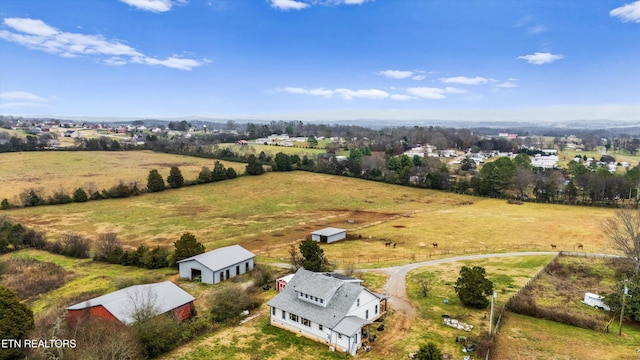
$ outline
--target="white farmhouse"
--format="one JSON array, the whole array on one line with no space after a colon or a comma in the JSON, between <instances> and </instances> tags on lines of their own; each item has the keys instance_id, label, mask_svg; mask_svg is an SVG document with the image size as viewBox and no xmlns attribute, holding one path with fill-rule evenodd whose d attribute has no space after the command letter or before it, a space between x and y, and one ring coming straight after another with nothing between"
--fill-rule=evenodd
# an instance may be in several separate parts
<instances>
[{"instance_id":1,"label":"white farmhouse","mask_svg":"<svg viewBox=\"0 0 640 360\"><path fill-rule=\"evenodd\" d=\"M197 280L209 284L215 284L235 276L246 273L254 269L255 254L238 245L232 245L211 251L178 261L180 277L191 280Z\"/></svg>"},{"instance_id":2,"label":"white farmhouse","mask_svg":"<svg viewBox=\"0 0 640 360\"><path fill-rule=\"evenodd\" d=\"M369 326L386 312L386 305L387 297L373 292L365 288L358 283L345 281L335 277L300 269L281 292L267 303L270 308L270 321L271 325L296 333L316 341L325 343L333 350L354 355L368 337L369 333Z\"/></svg>"}]
</instances>

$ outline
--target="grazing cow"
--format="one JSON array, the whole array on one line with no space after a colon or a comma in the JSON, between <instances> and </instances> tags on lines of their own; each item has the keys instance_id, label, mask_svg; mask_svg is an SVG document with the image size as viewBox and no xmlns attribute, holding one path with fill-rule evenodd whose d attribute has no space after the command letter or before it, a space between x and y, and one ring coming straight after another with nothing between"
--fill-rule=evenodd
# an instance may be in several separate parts
<instances>
[{"instance_id":1,"label":"grazing cow","mask_svg":"<svg viewBox=\"0 0 640 360\"><path fill-rule=\"evenodd\" d=\"M438 247L438 243L432 243L432 245L435 249L436 248Z\"/></svg>"},{"instance_id":2,"label":"grazing cow","mask_svg":"<svg viewBox=\"0 0 640 360\"><path fill-rule=\"evenodd\" d=\"M579 243L577 247L579 248L577 249L582 249L583 251L584 247L583 244Z\"/></svg>"},{"instance_id":3,"label":"grazing cow","mask_svg":"<svg viewBox=\"0 0 640 360\"><path fill-rule=\"evenodd\" d=\"M396 248L397 243L393 243L393 248Z\"/></svg>"},{"instance_id":4,"label":"grazing cow","mask_svg":"<svg viewBox=\"0 0 640 360\"><path fill-rule=\"evenodd\" d=\"M392 242L385 242L385 246L387 247L391 246Z\"/></svg>"},{"instance_id":5,"label":"grazing cow","mask_svg":"<svg viewBox=\"0 0 640 360\"><path fill-rule=\"evenodd\" d=\"M551 248L554 249L556 249L556 245L555 244L551 244Z\"/></svg>"}]
</instances>

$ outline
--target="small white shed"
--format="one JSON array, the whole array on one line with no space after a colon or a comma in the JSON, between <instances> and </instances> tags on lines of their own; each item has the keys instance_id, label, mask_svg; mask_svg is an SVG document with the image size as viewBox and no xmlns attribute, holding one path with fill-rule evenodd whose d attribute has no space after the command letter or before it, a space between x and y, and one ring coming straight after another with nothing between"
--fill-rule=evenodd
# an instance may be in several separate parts
<instances>
[{"instance_id":1,"label":"small white shed","mask_svg":"<svg viewBox=\"0 0 640 360\"><path fill-rule=\"evenodd\" d=\"M323 229L312 232L311 235L312 240L323 243L330 243L346 239L346 230L344 229L335 228L331 227L328 227Z\"/></svg>"},{"instance_id":2,"label":"small white shed","mask_svg":"<svg viewBox=\"0 0 640 360\"><path fill-rule=\"evenodd\" d=\"M211 284L215 284L222 281L248 272L254 269L255 254L238 245L233 245L211 251L178 261L180 277L191 280L198 280L204 283Z\"/></svg>"}]
</instances>

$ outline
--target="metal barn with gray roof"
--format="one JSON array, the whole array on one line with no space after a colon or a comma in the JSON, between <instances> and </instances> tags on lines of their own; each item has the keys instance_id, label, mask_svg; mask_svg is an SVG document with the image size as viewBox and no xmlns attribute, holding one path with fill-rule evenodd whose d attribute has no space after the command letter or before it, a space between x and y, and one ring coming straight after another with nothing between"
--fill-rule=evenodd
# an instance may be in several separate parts
<instances>
[{"instance_id":1,"label":"metal barn with gray roof","mask_svg":"<svg viewBox=\"0 0 640 360\"><path fill-rule=\"evenodd\" d=\"M255 254L238 245L232 245L211 251L178 261L180 277L191 280L196 280L208 284L215 284L230 278L252 271L254 267Z\"/></svg>"},{"instance_id":2,"label":"metal barn with gray roof","mask_svg":"<svg viewBox=\"0 0 640 360\"><path fill-rule=\"evenodd\" d=\"M270 324L326 344L336 350L354 355L368 337L368 328L371 323L382 316L386 311L387 297L370 291L358 283L347 281L321 273L315 273L300 268L282 291L267 303L270 308Z\"/></svg>"},{"instance_id":3,"label":"metal barn with gray roof","mask_svg":"<svg viewBox=\"0 0 640 360\"><path fill-rule=\"evenodd\" d=\"M328 227L312 232L311 235L311 239L317 242L326 243L330 243L346 239L346 234L347 230L338 228Z\"/></svg>"}]
</instances>

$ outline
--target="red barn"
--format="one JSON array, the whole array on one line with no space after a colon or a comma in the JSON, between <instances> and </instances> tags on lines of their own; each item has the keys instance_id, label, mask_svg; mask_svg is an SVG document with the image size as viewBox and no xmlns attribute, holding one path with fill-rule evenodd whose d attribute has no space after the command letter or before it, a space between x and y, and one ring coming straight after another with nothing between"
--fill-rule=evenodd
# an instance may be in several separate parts
<instances>
[{"instance_id":1,"label":"red barn","mask_svg":"<svg viewBox=\"0 0 640 360\"><path fill-rule=\"evenodd\" d=\"M116 321L126 325L134 324L136 312L143 310L150 310L157 315L172 312L181 320L189 319L193 311L193 302L195 298L170 281L132 286L67 307L67 318L70 323L76 323L80 317L87 314Z\"/></svg>"}]
</instances>

